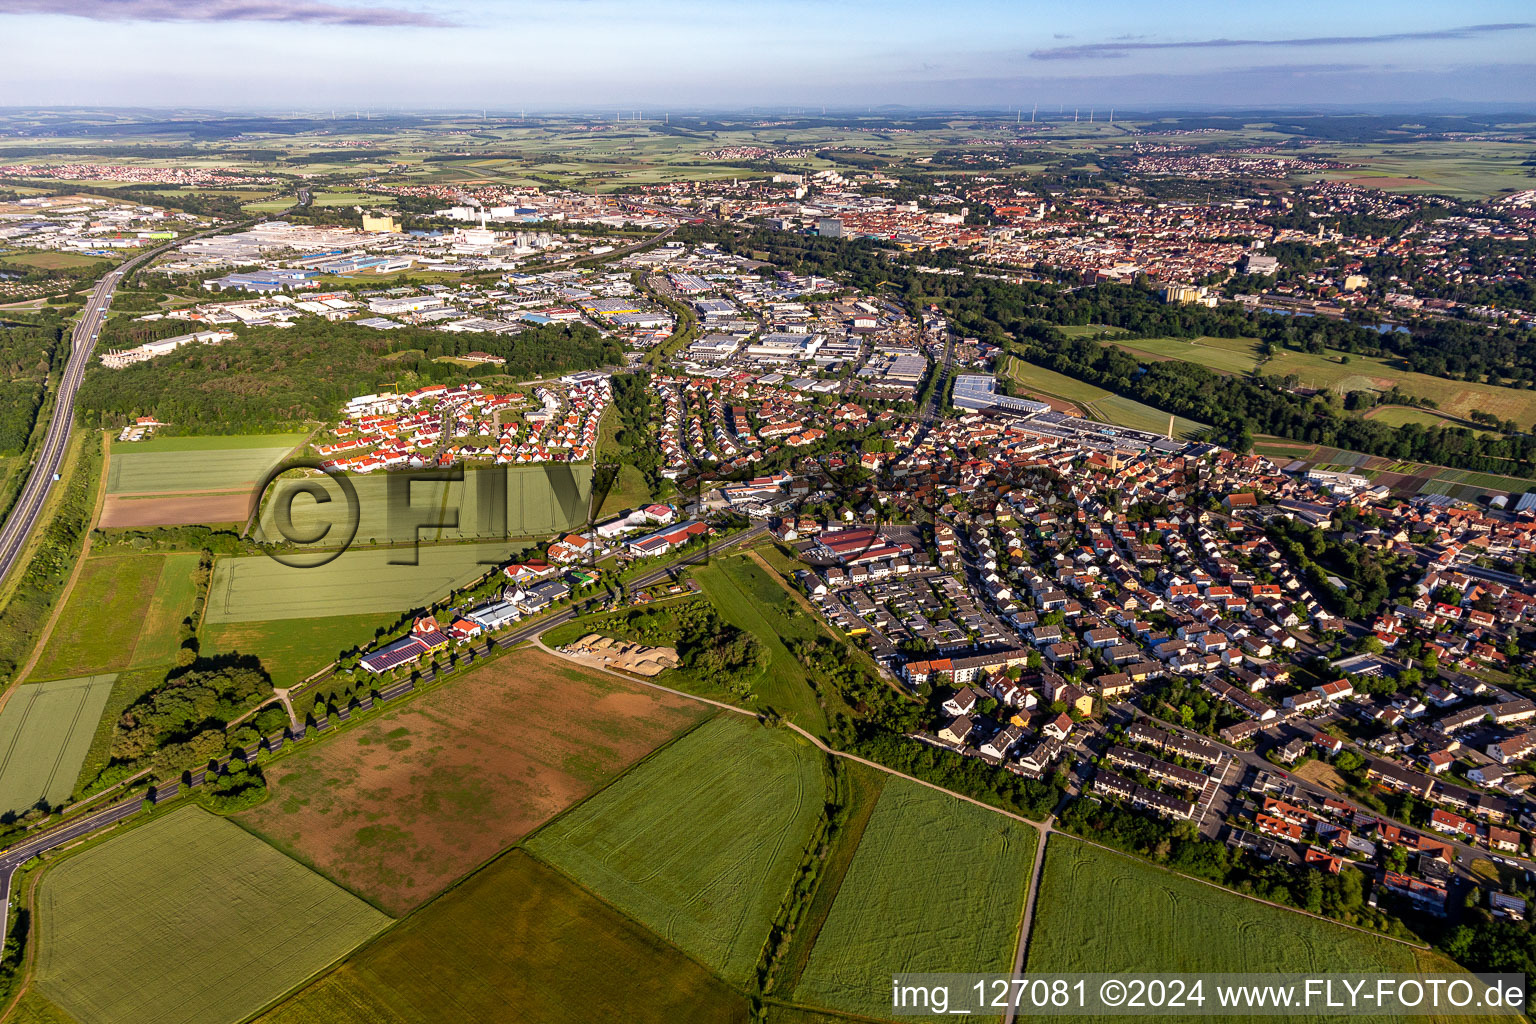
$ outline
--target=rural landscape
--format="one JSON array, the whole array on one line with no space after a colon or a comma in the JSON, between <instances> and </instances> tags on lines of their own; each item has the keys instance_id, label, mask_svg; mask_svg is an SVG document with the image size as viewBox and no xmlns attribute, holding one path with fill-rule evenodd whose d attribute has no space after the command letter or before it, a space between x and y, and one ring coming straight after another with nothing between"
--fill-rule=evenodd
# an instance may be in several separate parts
<instances>
[{"instance_id":1,"label":"rural landscape","mask_svg":"<svg viewBox=\"0 0 1536 1024\"><path fill-rule=\"evenodd\" d=\"M0 1024L856 1024L1035 1017L1523 1020L1536 939L1536 86L1527 11L1497 0L1475 18L1423 8L1150 9L1113 0L1050 12L965 0L951 11L911 4L628 9L377 0L81 3L0 5L8 42L0 146ZM1308 987L1355 976L1434 990L1423 1002L1311 1002ZM1153 1003L1109 1001L1104 978L1158 993ZM1199 1000L1166 1002L1172 978Z\"/></svg>"}]
</instances>

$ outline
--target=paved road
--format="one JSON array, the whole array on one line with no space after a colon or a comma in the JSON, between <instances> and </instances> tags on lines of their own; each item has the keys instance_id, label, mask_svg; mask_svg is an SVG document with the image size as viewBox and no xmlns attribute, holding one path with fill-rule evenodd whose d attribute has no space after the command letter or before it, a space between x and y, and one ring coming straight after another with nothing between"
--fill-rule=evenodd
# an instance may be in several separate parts
<instances>
[{"instance_id":1,"label":"paved road","mask_svg":"<svg viewBox=\"0 0 1536 1024\"><path fill-rule=\"evenodd\" d=\"M135 794L120 802L71 822L29 838L0 852L0 945L3 943L8 924L10 888L15 872L27 861L36 856L111 826L139 812L143 806L143 796Z\"/></svg>"},{"instance_id":2,"label":"paved road","mask_svg":"<svg viewBox=\"0 0 1536 1024\"><path fill-rule=\"evenodd\" d=\"M169 249L186 243L193 235L156 248L126 261L99 280L92 291L80 319L71 336L71 351L58 387L51 420L27 481L8 519L0 531L0 581L9 574L20 557L39 518L62 462L72 428L74 399L95 346L95 338L104 320L116 286L127 273L140 264ZM229 228L221 226L201 234L212 234Z\"/></svg>"}]
</instances>

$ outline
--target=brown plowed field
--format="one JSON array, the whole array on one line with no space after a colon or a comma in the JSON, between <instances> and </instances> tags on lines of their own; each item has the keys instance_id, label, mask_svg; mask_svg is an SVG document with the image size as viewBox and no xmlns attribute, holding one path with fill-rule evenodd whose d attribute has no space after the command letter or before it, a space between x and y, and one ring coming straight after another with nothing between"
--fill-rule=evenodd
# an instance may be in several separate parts
<instances>
[{"instance_id":1,"label":"brown plowed field","mask_svg":"<svg viewBox=\"0 0 1536 1024\"><path fill-rule=\"evenodd\" d=\"M282 760L269 769L272 793L266 802L238 817L242 824L397 917L418 906L709 713L703 705L570 665L538 651L514 653Z\"/></svg>"},{"instance_id":2,"label":"brown plowed field","mask_svg":"<svg viewBox=\"0 0 1536 1024\"><path fill-rule=\"evenodd\" d=\"M113 495L106 496L99 525L103 527L133 527L242 522L249 516L251 495L248 491L222 493L190 493L150 497L129 497Z\"/></svg>"}]
</instances>

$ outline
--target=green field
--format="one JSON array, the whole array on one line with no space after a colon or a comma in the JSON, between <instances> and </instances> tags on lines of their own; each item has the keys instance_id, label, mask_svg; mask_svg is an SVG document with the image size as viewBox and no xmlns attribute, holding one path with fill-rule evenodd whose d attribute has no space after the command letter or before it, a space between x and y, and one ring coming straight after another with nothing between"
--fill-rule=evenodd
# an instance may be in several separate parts
<instances>
[{"instance_id":1,"label":"green field","mask_svg":"<svg viewBox=\"0 0 1536 1024\"><path fill-rule=\"evenodd\" d=\"M801 611L790 595L754 562L741 554L712 558L709 564L696 568L692 574L726 622L752 633L770 654L766 670L752 683L756 706L773 709L816 735L827 738L827 720L804 668L780 638L803 640L823 635L819 622Z\"/></svg>"},{"instance_id":2,"label":"green field","mask_svg":"<svg viewBox=\"0 0 1536 1024\"><path fill-rule=\"evenodd\" d=\"M388 918L226 820L190 805L69 858L48 871L38 890L38 955L35 980L42 993L83 1024L232 1024L262 1008L389 925Z\"/></svg>"},{"instance_id":3,"label":"green field","mask_svg":"<svg viewBox=\"0 0 1536 1024\"><path fill-rule=\"evenodd\" d=\"M1008 364L1007 375L1027 392L1077 405L1086 416L1102 422L1166 435L1169 428L1169 415L1152 407L1112 393L1093 385L1017 358L1011 357ZM1174 417L1175 436L1187 438L1209 429L1208 425L1182 417Z\"/></svg>"},{"instance_id":4,"label":"green field","mask_svg":"<svg viewBox=\"0 0 1536 1024\"><path fill-rule=\"evenodd\" d=\"M180 644L180 624L193 610L196 593L192 576L200 557L197 553L112 555L87 559L30 677L46 679L142 666L173 664Z\"/></svg>"},{"instance_id":5,"label":"green field","mask_svg":"<svg viewBox=\"0 0 1536 1024\"><path fill-rule=\"evenodd\" d=\"M616 478L595 518L600 520L650 503L652 499L644 476L638 468L627 463L619 466Z\"/></svg>"},{"instance_id":6,"label":"green field","mask_svg":"<svg viewBox=\"0 0 1536 1024\"><path fill-rule=\"evenodd\" d=\"M1131 339L1114 342L1116 346L1132 353L1157 358L1182 360L1197 363L1217 372L1243 374L1252 372L1258 359L1258 340L1253 338L1215 338L1202 336L1194 339L1171 338Z\"/></svg>"},{"instance_id":7,"label":"green field","mask_svg":"<svg viewBox=\"0 0 1536 1024\"><path fill-rule=\"evenodd\" d=\"M297 433L259 435L214 435L154 436L139 442L119 442L114 444L113 455L182 452L201 452L280 448L291 450L306 440L308 435Z\"/></svg>"},{"instance_id":8,"label":"green field","mask_svg":"<svg viewBox=\"0 0 1536 1024\"><path fill-rule=\"evenodd\" d=\"M292 568L264 555L222 558L216 562L204 622L225 623L399 612L427 605L480 577L527 546L519 543L501 542L476 544L422 545L414 555L410 549L350 549L322 567ZM415 557L419 565L390 564Z\"/></svg>"},{"instance_id":9,"label":"green field","mask_svg":"<svg viewBox=\"0 0 1536 1024\"><path fill-rule=\"evenodd\" d=\"M34 253L16 254L0 257L0 261L8 264L46 270L69 269L97 266L105 266L106 262L103 258L74 253L64 252L43 251Z\"/></svg>"},{"instance_id":10,"label":"green field","mask_svg":"<svg viewBox=\"0 0 1536 1024\"><path fill-rule=\"evenodd\" d=\"M709 972L559 874L518 850L502 857L352 957L349 961L259 1019L258 1024L403 1024L427 1021L464 1022L514 1020L552 1024L623 1020L627 1024L747 1024L747 1002Z\"/></svg>"},{"instance_id":11,"label":"green field","mask_svg":"<svg viewBox=\"0 0 1536 1024\"><path fill-rule=\"evenodd\" d=\"M462 481L448 482L420 479L412 473L377 473L347 478L357 494L358 509L357 542L362 544L534 538L545 539L557 533L586 527L590 512L593 466L589 463L555 463L467 470ZM304 483L301 478L285 476L271 490L259 518L260 537L278 538L284 535L272 525L279 502L288 504L294 526L293 535L307 535L337 521L333 509L299 493L289 500L286 492ZM339 497L339 486L327 483L327 493Z\"/></svg>"},{"instance_id":12,"label":"green field","mask_svg":"<svg viewBox=\"0 0 1536 1024\"><path fill-rule=\"evenodd\" d=\"M686 735L535 835L528 848L733 983L748 980L824 803L826 789L821 755L806 741L785 730L771 730L729 713Z\"/></svg>"},{"instance_id":13,"label":"green field","mask_svg":"<svg viewBox=\"0 0 1536 1024\"><path fill-rule=\"evenodd\" d=\"M51 806L63 803L73 791L114 682L113 674L28 684L14 689L0 714L0 811L22 811L44 798Z\"/></svg>"},{"instance_id":14,"label":"green field","mask_svg":"<svg viewBox=\"0 0 1536 1024\"><path fill-rule=\"evenodd\" d=\"M303 437L295 436L294 444L282 445L276 442L289 435L222 438L170 438L131 444L114 444L109 463L107 487L108 494L140 494L235 490L256 484L273 467L279 464ZM228 443L188 445L184 442L232 442ZM247 441L245 445L234 445L235 441Z\"/></svg>"},{"instance_id":15,"label":"green field","mask_svg":"<svg viewBox=\"0 0 1536 1024\"><path fill-rule=\"evenodd\" d=\"M328 665L342 652L372 643L378 637L378 630L394 626L400 617L398 612L380 612L356 615L246 622L205 623L199 633L202 652L206 654L238 653L257 656L277 687L292 686Z\"/></svg>"},{"instance_id":16,"label":"green field","mask_svg":"<svg viewBox=\"0 0 1536 1024\"><path fill-rule=\"evenodd\" d=\"M1248 900L1124 855L1112 853L1056 833L1049 841L1025 968L1029 971L1197 971L1304 972L1312 971L1409 972L1416 966L1415 950L1403 944Z\"/></svg>"},{"instance_id":17,"label":"green field","mask_svg":"<svg viewBox=\"0 0 1536 1024\"><path fill-rule=\"evenodd\" d=\"M1034 828L904 779L888 779L794 994L794 1002L877 1016L890 1012L890 974L905 972L1006 972L1011 969L1037 838Z\"/></svg>"}]
</instances>

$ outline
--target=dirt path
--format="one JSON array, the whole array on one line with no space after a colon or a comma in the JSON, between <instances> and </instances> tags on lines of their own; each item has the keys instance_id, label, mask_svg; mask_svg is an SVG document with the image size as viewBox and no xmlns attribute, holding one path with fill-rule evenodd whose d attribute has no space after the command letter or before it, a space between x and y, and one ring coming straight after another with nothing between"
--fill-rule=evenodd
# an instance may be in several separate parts
<instances>
[{"instance_id":1,"label":"dirt path","mask_svg":"<svg viewBox=\"0 0 1536 1024\"><path fill-rule=\"evenodd\" d=\"M107 483L111 454L110 434L102 432L103 454L96 501L80 553L75 562L70 575L43 628L30 656L16 676L18 683L25 681L32 671L51 638L54 629L65 605L72 594L92 546L92 532L100 518L106 497ZM14 685L4 694L0 696L0 711L15 689Z\"/></svg>"},{"instance_id":2,"label":"dirt path","mask_svg":"<svg viewBox=\"0 0 1536 1024\"><path fill-rule=\"evenodd\" d=\"M1030 878L1027 887L1013 970L1013 977L1022 977L1026 960L1029 939L1032 929L1034 912L1038 899L1047 841L1053 831L1052 820L1048 819L1044 826L1038 830L1038 840ZM1011 1005L1005 1011L1002 1024L1012 1024L1017 1015L1016 1007Z\"/></svg>"}]
</instances>

